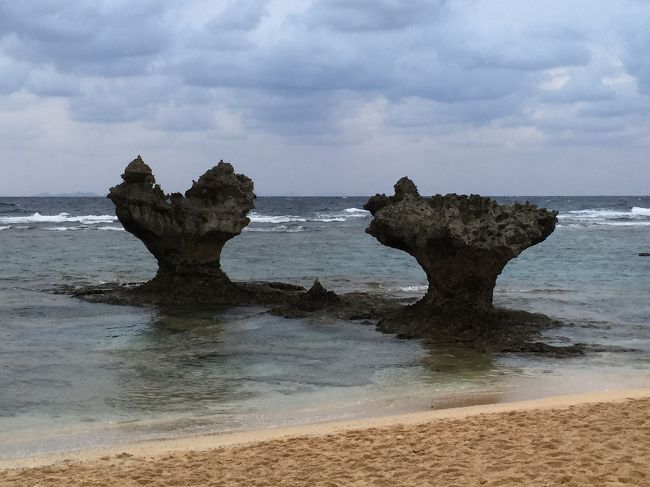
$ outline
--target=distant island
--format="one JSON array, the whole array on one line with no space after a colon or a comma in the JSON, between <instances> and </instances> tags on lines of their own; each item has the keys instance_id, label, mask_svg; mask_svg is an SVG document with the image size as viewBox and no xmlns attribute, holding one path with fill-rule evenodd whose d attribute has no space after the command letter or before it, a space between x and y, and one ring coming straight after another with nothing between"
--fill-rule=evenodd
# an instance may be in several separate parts
<instances>
[{"instance_id":1,"label":"distant island","mask_svg":"<svg viewBox=\"0 0 650 487\"><path fill-rule=\"evenodd\" d=\"M33 194L32 197L99 197L104 196L95 193L89 192L85 192L63 193L55 193L43 192L41 193Z\"/></svg>"}]
</instances>

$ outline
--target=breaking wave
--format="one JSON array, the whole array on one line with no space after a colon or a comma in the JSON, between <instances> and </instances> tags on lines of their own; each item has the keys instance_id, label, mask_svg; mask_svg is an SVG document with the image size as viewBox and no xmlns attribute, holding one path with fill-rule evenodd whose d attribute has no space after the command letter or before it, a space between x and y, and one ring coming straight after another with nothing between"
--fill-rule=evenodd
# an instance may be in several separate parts
<instances>
[{"instance_id":1,"label":"breaking wave","mask_svg":"<svg viewBox=\"0 0 650 487\"><path fill-rule=\"evenodd\" d=\"M529 289L523 288L501 288L497 287L494 291L496 293L502 293L506 294L511 293L536 294L562 294L576 292L570 289L552 288L533 288Z\"/></svg>"},{"instance_id":2,"label":"breaking wave","mask_svg":"<svg viewBox=\"0 0 650 487\"><path fill-rule=\"evenodd\" d=\"M295 226L288 227L284 225L280 225L269 228L267 227L264 228L254 227L248 227L244 228L244 231L251 232L259 232L266 233L270 232L287 233L296 233L300 232L305 231L304 227L299 225Z\"/></svg>"},{"instance_id":3,"label":"breaking wave","mask_svg":"<svg viewBox=\"0 0 650 487\"><path fill-rule=\"evenodd\" d=\"M362 217L369 215L369 213L367 210L355 208L348 208L343 210L344 212L349 214L353 216Z\"/></svg>"},{"instance_id":4,"label":"breaking wave","mask_svg":"<svg viewBox=\"0 0 650 487\"><path fill-rule=\"evenodd\" d=\"M367 217L369 212L356 208L348 208L338 212L316 212L306 216L292 215L266 215L255 212L251 212L249 216L252 223L271 224L279 225L286 223L293 223L316 222L326 223L333 222L344 222L350 219ZM39 213L33 213L32 215L26 216L0 216L0 224L3 228L7 225L14 224L64 223L76 223L84 225L90 225L112 223L117 221L117 217L113 215L71 215L67 213L60 213L56 215L43 215ZM114 229L121 230L121 228L113 227L104 227L101 229ZM59 229L64 228L62 227L49 227ZM67 230L73 227L66 227Z\"/></svg>"},{"instance_id":5,"label":"breaking wave","mask_svg":"<svg viewBox=\"0 0 650 487\"><path fill-rule=\"evenodd\" d=\"M427 285L408 285L410 286L406 286L397 288L397 290L405 292L420 292L427 291L428 287Z\"/></svg>"},{"instance_id":6,"label":"breaking wave","mask_svg":"<svg viewBox=\"0 0 650 487\"><path fill-rule=\"evenodd\" d=\"M295 222L306 222L307 220L303 217L291 215L281 215L277 216L267 215L262 215L252 211L249 215L251 222L256 223L271 223L275 224Z\"/></svg>"},{"instance_id":7,"label":"breaking wave","mask_svg":"<svg viewBox=\"0 0 650 487\"><path fill-rule=\"evenodd\" d=\"M289 215L266 215L255 212L250 212L249 217L252 223L276 224L291 223L320 222L318 223L344 222L356 218L367 218L370 214L368 211L356 208L347 208L343 210L332 212L315 212L307 216Z\"/></svg>"},{"instance_id":8,"label":"breaking wave","mask_svg":"<svg viewBox=\"0 0 650 487\"><path fill-rule=\"evenodd\" d=\"M602 222L590 222L574 223L558 224L557 227L576 228L582 228L588 226L594 225L607 226L650 226L650 221L636 221L638 222L630 221L604 221Z\"/></svg>"},{"instance_id":9,"label":"breaking wave","mask_svg":"<svg viewBox=\"0 0 650 487\"><path fill-rule=\"evenodd\" d=\"M109 226L91 226L87 225L69 226L54 226L42 227L23 225L6 225L4 226L0 226L0 231L9 229L20 230L34 230L39 228L42 230L55 232L72 231L125 231L123 227Z\"/></svg>"},{"instance_id":10,"label":"breaking wave","mask_svg":"<svg viewBox=\"0 0 650 487\"><path fill-rule=\"evenodd\" d=\"M60 213L57 215L42 215L38 213L35 213L29 216L14 216L8 217L4 216L0 216L0 223L18 224L39 223L56 223L75 222L88 225L103 223L111 223L117 221L117 217L113 215L88 215L72 216L67 213Z\"/></svg>"},{"instance_id":11,"label":"breaking wave","mask_svg":"<svg viewBox=\"0 0 650 487\"><path fill-rule=\"evenodd\" d=\"M111 231L124 231L124 228L120 227L108 226L93 227L85 226L58 226L56 227L45 227L44 230L51 231L75 231L84 230Z\"/></svg>"},{"instance_id":12,"label":"breaking wave","mask_svg":"<svg viewBox=\"0 0 650 487\"><path fill-rule=\"evenodd\" d=\"M96 230L105 231L124 231L126 230L122 227L104 226L100 226L102 227L95 227Z\"/></svg>"},{"instance_id":13,"label":"breaking wave","mask_svg":"<svg viewBox=\"0 0 650 487\"><path fill-rule=\"evenodd\" d=\"M629 210L620 210L601 208L568 211L557 216L561 223L557 226L572 227L576 227L596 225L623 226L650 226L650 208L638 207L633 207Z\"/></svg>"}]
</instances>

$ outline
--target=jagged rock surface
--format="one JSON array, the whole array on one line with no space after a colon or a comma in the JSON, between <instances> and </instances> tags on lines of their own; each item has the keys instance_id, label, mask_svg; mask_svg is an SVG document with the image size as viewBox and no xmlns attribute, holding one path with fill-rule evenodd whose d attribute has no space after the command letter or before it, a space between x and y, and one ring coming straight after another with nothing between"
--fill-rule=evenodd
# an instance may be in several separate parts
<instances>
[{"instance_id":1,"label":"jagged rock surface","mask_svg":"<svg viewBox=\"0 0 650 487\"><path fill-rule=\"evenodd\" d=\"M403 177L395 187L395 196L376 195L364 206L375 216L367 231L385 244L412 253L427 272L430 284L428 295L419 302L366 293L337 294L324 288L317 279L308 291L301 286L277 282L232 282L220 268L221 250L227 241L240 233L249 222L247 214L253 207L253 182L246 176L235 174L231 165L222 162L199 178L185 194L165 195L157 184L150 169L139 156L126 167L121 184L111 189L108 197L115 203L117 216L126 229L140 239L159 261L157 277L146 283L114 284L61 290L91 302L137 305L150 304L267 305L273 314L292 318L316 315L367 324L376 324L379 330L403 337L425 337L440 342L459 342L485 350L564 354L581 353L582 347L555 347L530 341L539 338L539 332L558 323L545 316L518 311L492 310L492 292L496 278L506 263L527 247L541 241L553 231L556 215L528 204L503 207L486 198L451 195L421 199L413 182Z\"/></svg>"},{"instance_id":2,"label":"jagged rock surface","mask_svg":"<svg viewBox=\"0 0 650 487\"><path fill-rule=\"evenodd\" d=\"M307 314L316 311L331 310L341 303L341 298L335 293L325 288L316 278L310 289L305 292L293 296L280 306L276 307L271 310L272 314L288 317L303 317Z\"/></svg>"},{"instance_id":3,"label":"jagged rock surface","mask_svg":"<svg viewBox=\"0 0 650 487\"><path fill-rule=\"evenodd\" d=\"M364 207L374 216L366 231L385 245L408 252L414 257L426 273L429 285L426 295L409 311L421 329L423 321L441 321L468 322L493 319L493 292L497 278L508 261L516 257L525 249L546 239L555 229L557 212L541 209L531 204L498 205L494 200L476 195L436 195L430 198L421 197L414 183L405 176L396 183L394 196L379 194L370 198Z\"/></svg>"},{"instance_id":4,"label":"jagged rock surface","mask_svg":"<svg viewBox=\"0 0 650 487\"><path fill-rule=\"evenodd\" d=\"M246 214L254 207L253 181L247 177L234 172L232 165L222 161L200 177L184 195L177 193L166 195L156 183L151 169L139 156L125 168L122 183L110 189L108 197L116 205L116 214L125 229L141 240L158 261L159 269L155 278L137 290L160 295L159 301L182 302L187 300L217 302L240 301L241 289L234 285L221 269L220 262L221 251L226 242L239 234L250 221Z\"/></svg>"}]
</instances>

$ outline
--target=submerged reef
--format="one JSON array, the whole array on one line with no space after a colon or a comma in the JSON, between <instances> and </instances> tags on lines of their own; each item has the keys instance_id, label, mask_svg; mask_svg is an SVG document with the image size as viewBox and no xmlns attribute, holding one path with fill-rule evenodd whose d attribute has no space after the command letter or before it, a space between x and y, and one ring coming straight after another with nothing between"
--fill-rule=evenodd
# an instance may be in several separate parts
<instances>
[{"instance_id":1,"label":"submerged reef","mask_svg":"<svg viewBox=\"0 0 650 487\"><path fill-rule=\"evenodd\" d=\"M394 196L378 194L370 198L363 207L374 215L366 231L383 244L406 252L413 256L425 272L428 280L428 291L421 300L404 310L401 317L392 317L382 324L387 329L417 335L425 333L428 327L451 326L456 325L460 328L491 326L497 321L510 320L513 316L502 310L495 310L493 306L493 292L497 278L507 263L527 248L543 241L554 231L558 212L541 209L531 204L499 205L492 199L475 195L468 196L455 194L437 195L427 198L420 196L414 183L405 176L394 185ZM516 319L520 319L524 316L519 312Z\"/></svg>"}]
</instances>

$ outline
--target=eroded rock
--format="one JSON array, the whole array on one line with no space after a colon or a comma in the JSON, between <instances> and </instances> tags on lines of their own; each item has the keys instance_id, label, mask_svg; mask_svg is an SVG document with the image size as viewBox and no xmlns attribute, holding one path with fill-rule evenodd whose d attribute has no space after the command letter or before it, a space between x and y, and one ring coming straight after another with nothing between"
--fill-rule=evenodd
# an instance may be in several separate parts
<instances>
[{"instance_id":1,"label":"eroded rock","mask_svg":"<svg viewBox=\"0 0 650 487\"><path fill-rule=\"evenodd\" d=\"M317 278L307 292L297 294L289 299L281 305L272 309L270 313L290 318L303 317L310 313L325 310L332 310L340 304L341 298L335 293L325 288Z\"/></svg>"},{"instance_id":2,"label":"eroded rock","mask_svg":"<svg viewBox=\"0 0 650 487\"><path fill-rule=\"evenodd\" d=\"M125 168L122 183L110 189L108 196L116 206L116 214L125 229L141 240L158 261L159 267L156 277L142 287L141 291L160 294L160 301L185 301L184 295L196 301L217 302L237 301L241 290L235 286L221 269L220 262L221 251L226 242L239 234L250 221L246 214L254 207L253 181L246 176L235 173L232 165L222 161L200 177L184 195L177 193L166 195L156 183L150 167L139 156Z\"/></svg>"},{"instance_id":3,"label":"eroded rock","mask_svg":"<svg viewBox=\"0 0 650 487\"><path fill-rule=\"evenodd\" d=\"M370 198L364 207L374 216L366 231L385 245L405 251L414 257L426 273L429 285L426 295L415 306L419 318L434 317L457 321L486 320L493 310L493 292L497 278L508 261L516 257L525 249L546 239L555 229L557 212L541 209L531 204L499 205L492 199L475 195L468 196L452 194L427 198L420 196L414 183L405 176L396 183L394 196L379 194Z\"/></svg>"},{"instance_id":4,"label":"eroded rock","mask_svg":"<svg viewBox=\"0 0 650 487\"><path fill-rule=\"evenodd\" d=\"M109 198L115 203L117 216L126 229L142 241L159 262L159 271L150 282L82 287L62 290L87 301L131 305L155 304L260 305L269 307L271 313L291 318L324 317L375 325L381 330L406 338L425 337L440 343L460 343L489 351L513 351L557 354L557 350L538 345L539 332L559 323L543 315L492 308L492 293L496 279L506 263L526 248L545 239L554 229L557 214L528 205L501 206L487 198L452 195L421 198L412 181L404 177L395 186L395 196L375 195L364 206L374 217L367 231L385 244L405 251L414 256L427 273L429 284L428 294L417 303L389 296L356 292L339 295L325 289L317 279L308 291L301 286L278 282L232 282L220 268L220 254L225 243L240 233L249 222L247 214L253 207L253 182L246 176L235 174L231 165L221 162L201 176L184 195L178 193L166 195L157 184L150 168L138 157L127 166L120 185L110 189ZM570 346L566 353L575 352Z\"/></svg>"}]
</instances>

